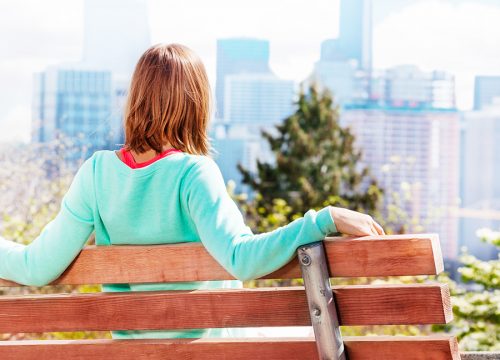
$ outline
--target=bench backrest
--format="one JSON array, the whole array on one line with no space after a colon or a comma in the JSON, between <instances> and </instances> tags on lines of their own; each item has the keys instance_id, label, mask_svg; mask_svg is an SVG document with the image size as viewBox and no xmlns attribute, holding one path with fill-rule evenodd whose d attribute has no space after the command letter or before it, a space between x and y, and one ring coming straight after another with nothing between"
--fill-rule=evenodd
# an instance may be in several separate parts
<instances>
[{"instance_id":1,"label":"bench backrest","mask_svg":"<svg viewBox=\"0 0 500 360\"><path fill-rule=\"evenodd\" d=\"M459 359L456 340L449 336L403 337L340 337L339 325L375 325L446 324L452 320L449 290L446 285L437 283L394 285L333 286L330 291L329 277L370 277L439 274L444 268L437 235L403 235L356 238L333 238L299 249L299 256L281 269L265 277L283 279L304 278L306 291L301 287L214 290L8 296L0 297L0 333L100 330L126 330L280 326L314 326L315 338L131 340L45 341L0 341L0 359L181 359L365 359ZM67 270L54 284L71 284L130 283L221 280L233 279L197 242L170 245L86 247ZM20 286L6 281L0 281L0 286Z\"/></svg>"}]
</instances>

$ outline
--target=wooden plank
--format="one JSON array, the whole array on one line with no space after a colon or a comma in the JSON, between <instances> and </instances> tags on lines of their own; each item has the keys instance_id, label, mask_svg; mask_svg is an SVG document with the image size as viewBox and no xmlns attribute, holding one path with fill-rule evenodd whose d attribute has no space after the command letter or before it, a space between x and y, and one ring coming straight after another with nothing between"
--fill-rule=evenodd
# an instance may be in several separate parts
<instances>
[{"instance_id":1,"label":"wooden plank","mask_svg":"<svg viewBox=\"0 0 500 360\"><path fill-rule=\"evenodd\" d=\"M318 360L314 338L273 338L213 339L124 340L59 341L8 341L0 342L0 358L4 360L64 360L68 359L79 360L109 360L111 354L113 359L128 360L177 360L181 359L200 360L212 360L227 359L238 360L261 359L286 360ZM430 336L428 337L346 337L345 342L350 360L459 360L455 338L447 336Z\"/></svg>"},{"instance_id":2,"label":"wooden plank","mask_svg":"<svg viewBox=\"0 0 500 360\"><path fill-rule=\"evenodd\" d=\"M406 285L368 285L333 287L341 325L385 325L408 324L425 324L442 323L450 323L453 319L449 288L446 284L408 284Z\"/></svg>"},{"instance_id":3,"label":"wooden plank","mask_svg":"<svg viewBox=\"0 0 500 360\"><path fill-rule=\"evenodd\" d=\"M357 337L344 337L345 347L349 356L349 360L394 360L398 359L405 360L460 360L460 355L458 349L458 344L455 338L451 336L435 335L436 336L408 337L375 336Z\"/></svg>"},{"instance_id":4,"label":"wooden plank","mask_svg":"<svg viewBox=\"0 0 500 360\"><path fill-rule=\"evenodd\" d=\"M311 324L304 288L300 287L281 288L148 292L40 295L0 297L0 333L94 330L188 329L195 328L276 326L306 326ZM419 324L445 324L452 318L448 287L440 284L419 284L415 285L389 285L333 287L339 313L340 325Z\"/></svg>"},{"instance_id":5,"label":"wooden plank","mask_svg":"<svg viewBox=\"0 0 500 360\"><path fill-rule=\"evenodd\" d=\"M76 259L54 284L73 284L138 283L219 280L234 279L210 255L200 243L181 243L177 244L142 246L90 246L85 248ZM390 276L417 275L435 275L443 270L442 257L437 234L413 235L370 236L357 238L329 238L324 241L331 277ZM271 274L263 277L269 279L289 279L302 277L296 258L287 265ZM0 286L18 286L20 285L0 279Z\"/></svg>"},{"instance_id":6,"label":"wooden plank","mask_svg":"<svg viewBox=\"0 0 500 360\"><path fill-rule=\"evenodd\" d=\"M330 276L335 277L360 277L422 275L437 275L444 270L442 254L440 248L439 238L437 234L422 234L416 235L407 234L403 235L377 236L369 236L357 238L343 238L335 239L333 243L327 242L325 247L330 269Z\"/></svg>"}]
</instances>

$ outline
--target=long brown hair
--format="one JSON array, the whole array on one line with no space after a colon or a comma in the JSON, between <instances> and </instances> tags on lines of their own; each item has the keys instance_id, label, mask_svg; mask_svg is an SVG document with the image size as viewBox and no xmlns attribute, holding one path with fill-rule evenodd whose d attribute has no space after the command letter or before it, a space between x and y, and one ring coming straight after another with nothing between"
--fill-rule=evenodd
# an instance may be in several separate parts
<instances>
[{"instance_id":1,"label":"long brown hair","mask_svg":"<svg viewBox=\"0 0 500 360\"><path fill-rule=\"evenodd\" d=\"M125 137L125 147L138 153L142 153L151 149L160 154L164 145L168 142L175 148L187 153L207 155L210 149L207 130L210 113L210 88L205 68L199 57L190 49L185 46L177 44L159 45L151 47L142 55L137 64L133 75L127 100L124 117Z\"/></svg>"}]
</instances>

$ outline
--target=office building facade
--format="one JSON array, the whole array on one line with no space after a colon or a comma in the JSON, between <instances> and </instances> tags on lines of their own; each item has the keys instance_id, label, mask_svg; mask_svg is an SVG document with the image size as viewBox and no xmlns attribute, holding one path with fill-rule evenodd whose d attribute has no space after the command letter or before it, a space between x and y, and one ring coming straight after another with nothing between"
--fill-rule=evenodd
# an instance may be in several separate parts
<instances>
[{"instance_id":1,"label":"office building facade","mask_svg":"<svg viewBox=\"0 0 500 360\"><path fill-rule=\"evenodd\" d=\"M248 38L231 38L227 39L221 39L217 40L216 88L216 99L217 111L216 116L219 120L227 118L224 112L225 108L224 99L225 101L225 82L227 76L232 75L245 73L250 74L270 74L269 62L270 48L269 41L265 40Z\"/></svg>"},{"instance_id":2,"label":"office building facade","mask_svg":"<svg viewBox=\"0 0 500 360\"><path fill-rule=\"evenodd\" d=\"M488 228L495 231L500 230L500 105L496 106L490 106L483 110L464 112L462 120L461 137L462 141L461 156L461 195L460 227L459 238L460 246L466 247L470 253L483 259L494 259L499 251L493 246L482 243L477 239L476 231L482 228Z\"/></svg>"},{"instance_id":3,"label":"office building facade","mask_svg":"<svg viewBox=\"0 0 500 360\"><path fill-rule=\"evenodd\" d=\"M75 68L53 67L35 75L33 100L32 137L32 142L49 143L60 137L71 139L83 158L87 158L94 150L109 148L121 139L121 116L117 113L121 110L113 108L113 88L112 76L109 71L98 71Z\"/></svg>"},{"instance_id":4,"label":"office building facade","mask_svg":"<svg viewBox=\"0 0 500 360\"><path fill-rule=\"evenodd\" d=\"M455 258L458 252L457 239L458 220L456 214L459 198L459 113L453 110L447 111L432 110L424 111L407 109L372 107L353 108L342 111L341 118L342 125L351 127L356 137L356 144L363 152L363 163L370 167L372 173L386 192L385 201L390 202L398 196L402 199L401 205L408 215L410 223L414 222L422 226L407 229L411 232L435 232L440 234L444 257L448 259Z\"/></svg>"},{"instance_id":5,"label":"office building facade","mask_svg":"<svg viewBox=\"0 0 500 360\"><path fill-rule=\"evenodd\" d=\"M474 99L474 110L482 110L496 103L498 104L500 101L500 76L475 76Z\"/></svg>"}]
</instances>

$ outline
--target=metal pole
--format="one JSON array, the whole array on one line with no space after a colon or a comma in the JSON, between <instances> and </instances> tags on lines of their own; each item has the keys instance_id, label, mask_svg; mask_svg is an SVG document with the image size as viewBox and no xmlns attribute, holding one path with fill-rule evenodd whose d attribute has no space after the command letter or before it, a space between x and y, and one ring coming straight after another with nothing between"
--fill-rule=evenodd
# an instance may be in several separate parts
<instances>
[{"instance_id":1,"label":"metal pole","mask_svg":"<svg viewBox=\"0 0 500 360\"><path fill-rule=\"evenodd\" d=\"M337 312L335 302L331 288L324 247L322 242L316 242L299 247L297 251L300 264L306 292L311 320L314 332L320 360L347 360L347 356L344 350L344 346L340 330Z\"/></svg>"}]
</instances>

